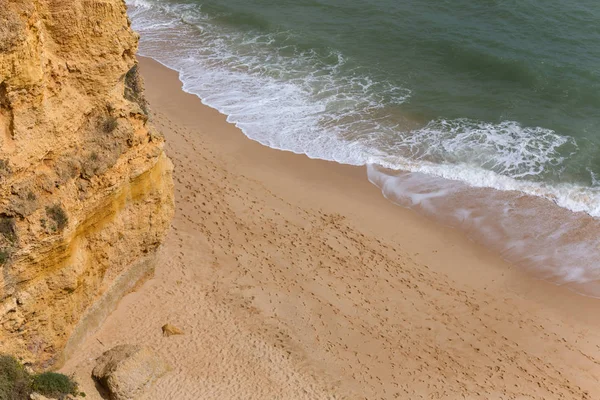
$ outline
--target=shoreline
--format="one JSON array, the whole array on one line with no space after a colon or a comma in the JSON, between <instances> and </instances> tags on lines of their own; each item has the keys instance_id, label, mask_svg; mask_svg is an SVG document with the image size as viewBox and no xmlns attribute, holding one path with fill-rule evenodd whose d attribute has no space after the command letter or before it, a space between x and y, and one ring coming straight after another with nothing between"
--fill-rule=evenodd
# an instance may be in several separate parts
<instances>
[{"instance_id":1,"label":"shoreline","mask_svg":"<svg viewBox=\"0 0 600 400\"><path fill-rule=\"evenodd\" d=\"M327 190L323 184L320 172L323 168L335 174L335 182L340 190L355 196L354 190L359 187L360 200L366 209L370 203L379 210L385 210L386 215L404 221L408 220L412 229L423 230L419 233L427 236L438 235L440 239L445 241L458 234L457 242L451 245L469 248L470 257L476 257L481 261L501 270L502 277L507 270L515 273L512 282L515 288L521 286L517 281L524 280L534 282L541 282L544 287L555 288L560 292L570 292L577 297L589 297L592 303L600 301L600 297L582 293L576 284L562 283L541 277L542 273L537 273L502 256L501 246L496 247L483 244L469 232L447 220L442 220L433 215L427 215L393 198L389 198L382 187L370 181L367 171L368 166L355 166L311 157L305 154L267 146L248 137L235 125L227 121L228 116L207 105L195 94L183 91L181 87L183 83L177 78L180 89L190 101L200 101L204 110L203 114L210 116L210 129L205 129L204 134L210 134L214 131L226 131L229 138L219 137L212 139L235 146L226 151L236 151L243 146L246 166L256 167L257 164L266 163L262 156L248 156L249 152L263 152L271 164L278 162L287 167L287 173L298 176L288 165L290 161L301 162L303 167L310 170L310 176L302 178L313 183L320 183L319 189ZM548 206L555 207L564 214L580 215L587 219L595 220L586 213L576 213L558 206L548 199L532 197L522 193L531 202ZM168 70L178 76L177 71L150 57L138 56L139 62L148 68ZM477 272L478 266L462 274L458 273L458 279L471 279L473 273ZM389 234L398 234L397 229L388 230L387 223L383 226L373 223L373 229L378 230L385 228ZM472 191L497 192L494 188L468 188ZM518 291L519 294L529 296L529 282L523 290ZM390 170L388 177L392 178L394 174L411 172ZM421 254L427 251L427 246L417 248L417 253ZM402 237L403 242L411 241L411 233ZM268 173L265 166L257 168L261 174ZM501 192L507 200L510 196L511 192ZM424 259L423 262L436 262L436 259ZM300 190L296 195L302 198L303 194ZM372 212L368 215L378 215L379 211ZM370 224L368 220L362 219L362 223ZM418 240L413 245L423 245ZM430 177L437 180L444 180L444 178ZM320 206L319 202L312 204L316 207ZM592 224L586 220L584 226ZM543 293L548 288L542 288ZM352 211L354 205L348 209Z\"/></svg>"},{"instance_id":2,"label":"shoreline","mask_svg":"<svg viewBox=\"0 0 600 400\"><path fill-rule=\"evenodd\" d=\"M594 311L599 301L531 277L454 230L391 203L367 180L365 168L343 165L265 147L247 138L220 113L203 105L197 97L183 92L176 73L152 60L139 57L155 125L166 135L168 153L176 165L176 218L161 254L155 277L136 292L125 297L97 334L91 335L62 370L76 373L85 389L91 384L85 374L95 357L116 344L131 342L151 345L174 366L174 371L159 381L146 398L203 398L219 392L222 398L242 398L233 388L245 389L244 398L322 398L395 398L443 397L494 398L529 395L535 398L599 396L599 362L595 357L600 341L600 319ZM159 326L168 322L181 326L187 335L163 340Z\"/></svg>"},{"instance_id":3,"label":"shoreline","mask_svg":"<svg viewBox=\"0 0 600 400\"><path fill-rule=\"evenodd\" d=\"M600 220L583 211L576 211L564 205L559 205L562 197L557 193L542 193L526 184L521 188L497 188L476 182L472 185L432 171L425 172L391 169L373 164L366 164L368 179L373 185L378 186L383 196L396 205L410 209L433 220L437 225L451 226L474 241L535 277L569 289L578 294L600 299L600 271L596 267L600 262ZM288 149L283 144L264 143L264 139L257 130L246 127L248 132L240 128L245 137L272 149L306 156L310 159L336 162L327 157L322 158ZM156 60L159 64L179 72L183 86L191 88L185 92L201 98L205 91L197 89L191 82L189 68L172 68L160 61ZM218 112L224 114L227 122L237 126L238 117L226 115L219 107L214 107ZM214 102L201 100L206 106L213 108ZM584 198L590 199L590 195L579 194L580 200Z\"/></svg>"}]
</instances>

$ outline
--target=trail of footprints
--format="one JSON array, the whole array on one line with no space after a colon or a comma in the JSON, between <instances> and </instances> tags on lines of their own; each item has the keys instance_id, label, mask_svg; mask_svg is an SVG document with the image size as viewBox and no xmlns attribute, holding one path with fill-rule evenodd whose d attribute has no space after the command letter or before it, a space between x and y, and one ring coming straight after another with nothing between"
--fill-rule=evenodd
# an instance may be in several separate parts
<instances>
[{"instance_id":1,"label":"trail of footprints","mask_svg":"<svg viewBox=\"0 0 600 400\"><path fill-rule=\"evenodd\" d=\"M284 352L294 362L312 364L306 371L319 371L345 390L348 397L371 399L456 399L589 399L589 395L570 381L552 356L554 349L567 347L575 353L581 350L566 343L527 310L521 312L516 305L509 316L494 313L501 301L458 285L423 265L419 265L402 250L402 245L370 237L349 224L342 215L303 208L271 192L260 183L230 172L194 133L159 115L154 122L160 127L162 120L185 140L186 146L168 145L168 151L175 165L178 208L171 239L181 242L202 239L198 244L211 260L209 267L210 290L205 293L247 322L250 330ZM529 354L505 333L516 330L544 342L544 354ZM181 253L176 256L189 268L200 268L189 264L190 258ZM192 159L194 167L183 169L182 161ZM599 363L593 356L583 354L593 363Z\"/></svg>"}]
</instances>

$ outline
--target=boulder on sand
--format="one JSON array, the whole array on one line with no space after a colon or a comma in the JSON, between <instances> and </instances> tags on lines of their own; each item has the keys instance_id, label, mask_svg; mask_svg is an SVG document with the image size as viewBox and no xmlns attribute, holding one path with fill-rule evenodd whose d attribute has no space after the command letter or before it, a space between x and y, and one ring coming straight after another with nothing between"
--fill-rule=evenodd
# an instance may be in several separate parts
<instances>
[{"instance_id":1,"label":"boulder on sand","mask_svg":"<svg viewBox=\"0 0 600 400\"><path fill-rule=\"evenodd\" d=\"M159 378L169 371L169 366L156 355L151 349L142 346L126 345L119 345L105 353L97 359L97 364L92 373L93 378L110 393L111 400L132 400L137 398Z\"/></svg>"}]
</instances>

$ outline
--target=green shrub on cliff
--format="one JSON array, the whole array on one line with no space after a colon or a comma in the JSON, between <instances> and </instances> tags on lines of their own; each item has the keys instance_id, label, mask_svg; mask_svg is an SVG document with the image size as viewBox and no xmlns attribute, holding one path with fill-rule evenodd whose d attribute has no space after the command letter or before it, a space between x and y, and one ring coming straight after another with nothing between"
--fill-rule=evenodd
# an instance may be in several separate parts
<instances>
[{"instance_id":1,"label":"green shrub on cliff","mask_svg":"<svg viewBox=\"0 0 600 400\"><path fill-rule=\"evenodd\" d=\"M0 234L6 238L10 243L15 242L17 238L16 236L14 219L0 214Z\"/></svg>"},{"instance_id":2,"label":"green shrub on cliff","mask_svg":"<svg viewBox=\"0 0 600 400\"><path fill-rule=\"evenodd\" d=\"M10 258L10 253L4 249L0 249L0 266L6 264Z\"/></svg>"},{"instance_id":3,"label":"green shrub on cliff","mask_svg":"<svg viewBox=\"0 0 600 400\"><path fill-rule=\"evenodd\" d=\"M55 228L61 231L67 226L68 221L68 217L66 213L61 206L57 204L46 208L46 214L56 223Z\"/></svg>"},{"instance_id":4,"label":"green shrub on cliff","mask_svg":"<svg viewBox=\"0 0 600 400\"><path fill-rule=\"evenodd\" d=\"M5 355L0 355L0 399L7 400L19 400L28 399L31 392L31 378L23 366L13 357Z\"/></svg>"},{"instance_id":5,"label":"green shrub on cliff","mask_svg":"<svg viewBox=\"0 0 600 400\"><path fill-rule=\"evenodd\" d=\"M33 377L32 386L32 390L45 396L58 397L68 394L76 395L78 394L77 385L72 379L65 375L52 372L44 372L46 373L39 374Z\"/></svg>"},{"instance_id":6,"label":"green shrub on cliff","mask_svg":"<svg viewBox=\"0 0 600 400\"><path fill-rule=\"evenodd\" d=\"M0 355L0 400L28 400L31 393L35 392L48 397L58 399L62 399L69 395L86 397L84 393L79 393L77 389L78 385L69 377L62 374L51 372L47 372L31 376L22 364L18 360L11 356L5 355Z\"/></svg>"}]
</instances>

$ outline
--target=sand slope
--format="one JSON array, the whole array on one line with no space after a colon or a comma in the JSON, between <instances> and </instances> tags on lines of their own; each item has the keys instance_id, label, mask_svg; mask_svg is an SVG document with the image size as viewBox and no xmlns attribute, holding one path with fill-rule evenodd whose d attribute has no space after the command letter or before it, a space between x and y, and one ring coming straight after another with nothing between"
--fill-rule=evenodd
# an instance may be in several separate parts
<instances>
[{"instance_id":1,"label":"sand slope","mask_svg":"<svg viewBox=\"0 0 600 400\"><path fill-rule=\"evenodd\" d=\"M265 148L244 138L217 113L201 105L197 98L180 93L175 74L145 59L143 65L149 99L155 111L154 122L165 134L175 167L177 208L173 227L161 252L161 262L153 279L124 299L102 328L63 369L77 374L89 396L93 391L89 376L95 356L119 343L145 343L157 350L175 368L145 396L149 399L324 399L332 398L399 399L600 399L599 329L595 300L582 298L527 277L451 231L389 204L365 181L362 170L330 164ZM160 327L168 321L184 330L186 335L163 338Z\"/></svg>"}]
</instances>

